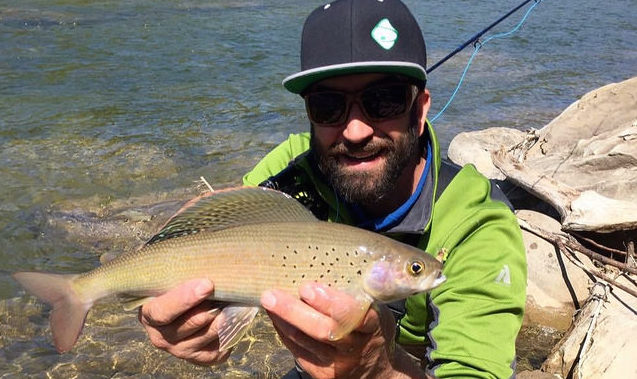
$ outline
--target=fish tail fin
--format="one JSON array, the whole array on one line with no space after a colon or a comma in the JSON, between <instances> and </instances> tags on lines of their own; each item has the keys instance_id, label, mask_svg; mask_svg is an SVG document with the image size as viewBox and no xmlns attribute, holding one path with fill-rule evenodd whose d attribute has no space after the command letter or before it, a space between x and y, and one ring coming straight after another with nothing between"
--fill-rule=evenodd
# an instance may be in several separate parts
<instances>
[{"instance_id":1,"label":"fish tail fin","mask_svg":"<svg viewBox=\"0 0 637 379\"><path fill-rule=\"evenodd\" d=\"M58 352L63 353L69 351L74 345L82 330L87 313L93 304L92 300L84 300L72 286L72 282L76 275L63 275L34 272L18 272L12 276L30 293L52 306L50 317L51 329L55 346Z\"/></svg>"}]
</instances>

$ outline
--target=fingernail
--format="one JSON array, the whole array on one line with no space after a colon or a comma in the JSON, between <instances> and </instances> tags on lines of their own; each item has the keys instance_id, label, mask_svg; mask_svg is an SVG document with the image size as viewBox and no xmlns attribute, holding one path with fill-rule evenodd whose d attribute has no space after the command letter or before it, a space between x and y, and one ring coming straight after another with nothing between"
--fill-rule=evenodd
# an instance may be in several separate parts
<instances>
[{"instance_id":1,"label":"fingernail","mask_svg":"<svg viewBox=\"0 0 637 379\"><path fill-rule=\"evenodd\" d=\"M212 287L211 282L206 280L207 281L202 281L195 287L194 291L197 297L203 297L209 295L211 288Z\"/></svg>"},{"instance_id":2,"label":"fingernail","mask_svg":"<svg viewBox=\"0 0 637 379\"><path fill-rule=\"evenodd\" d=\"M207 311L208 314L215 317L221 312L221 308L216 307Z\"/></svg>"},{"instance_id":3,"label":"fingernail","mask_svg":"<svg viewBox=\"0 0 637 379\"><path fill-rule=\"evenodd\" d=\"M315 299L315 295L314 290L309 286L311 285L304 285L300 288L299 293L302 299L311 302Z\"/></svg>"},{"instance_id":4,"label":"fingernail","mask_svg":"<svg viewBox=\"0 0 637 379\"><path fill-rule=\"evenodd\" d=\"M328 296L327 291L326 293L325 287L321 284L317 286L316 287L315 291L321 295L322 297L327 298Z\"/></svg>"},{"instance_id":5,"label":"fingernail","mask_svg":"<svg viewBox=\"0 0 637 379\"><path fill-rule=\"evenodd\" d=\"M276 299L274 295L271 291L267 291L262 294L261 299L261 303L263 307L269 310L273 309L276 305Z\"/></svg>"}]
</instances>

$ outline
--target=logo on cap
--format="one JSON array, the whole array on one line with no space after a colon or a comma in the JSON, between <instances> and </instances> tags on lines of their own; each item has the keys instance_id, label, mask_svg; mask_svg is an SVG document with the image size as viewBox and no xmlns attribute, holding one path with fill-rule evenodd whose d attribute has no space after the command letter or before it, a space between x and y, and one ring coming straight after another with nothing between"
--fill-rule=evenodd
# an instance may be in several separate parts
<instances>
[{"instance_id":1,"label":"logo on cap","mask_svg":"<svg viewBox=\"0 0 637 379\"><path fill-rule=\"evenodd\" d=\"M371 36L380 46L386 50L391 49L394 45L398 38L398 32L391 24L387 18L385 18L378 22L371 32Z\"/></svg>"}]
</instances>

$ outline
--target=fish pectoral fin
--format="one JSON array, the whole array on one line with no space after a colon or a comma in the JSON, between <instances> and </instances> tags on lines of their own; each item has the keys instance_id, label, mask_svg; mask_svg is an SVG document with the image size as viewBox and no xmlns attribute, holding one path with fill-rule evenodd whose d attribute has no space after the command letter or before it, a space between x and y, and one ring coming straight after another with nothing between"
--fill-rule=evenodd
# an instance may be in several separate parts
<instances>
[{"instance_id":1,"label":"fish pectoral fin","mask_svg":"<svg viewBox=\"0 0 637 379\"><path fill-rule=\"evenodd\" d=\"M337 325L334 329L329 331L328 338L333 341L339 340L347 335L360 325L368 310L373 301L371 297L363 292L361 292L353 295L354 300L354 306L351 304L335 304L331 310L330 317L337 321Z\"/></svg>"},{"instance_id":2,"label":"fish pectoral fin","mask_svg":"<svg viewBox=\"0 0 637 379\"><path fill-rule=\"evenodd\" d=\"M134 297L130 296L120 295L120 301L126 311L130 311L135 309L143 305L155 297L150 296L144 297Z\"/></svg>"},{"instance_id":3,"label":"fish pectoral fin","mask_svg":"<svg viewBox=\"0 0 637 379\"><path fill-rule=\"evenodd\" d=\"M258 307L232 304L223 308L213 323L218 323L219 346L219 350L222 351L228 350L238 343L243 337L252 323L259 309Z\"/></svg>"}]
</instances>

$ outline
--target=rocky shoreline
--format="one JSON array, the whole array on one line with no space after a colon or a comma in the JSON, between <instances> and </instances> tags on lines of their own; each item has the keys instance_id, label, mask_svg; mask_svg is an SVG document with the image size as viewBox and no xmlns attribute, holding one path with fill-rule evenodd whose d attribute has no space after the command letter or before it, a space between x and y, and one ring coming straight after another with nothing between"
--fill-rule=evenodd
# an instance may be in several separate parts
<instances>
[{"instance_id":1,"label":"rocky shoreline","mask_svg":"<svg viewBox=\"0 0 637 379\"><path fill-rule=\"evenodd\" d=\"M519 373L520 378L560 377L565 378L618 378L637 377L637 367L633 360L637 353L637 264L635 250L637 239L637 109L637 76L620 83L613 83L587 93L542 129L524 132L506 128L495 128L460 134L451 142L448 154L450 159L459 165L472 164L502 187L514 203L526 245L529 271L525 325L541 325L565 331L564 337L552 350L539 371Z\"/></svg>"}]
</instances>

